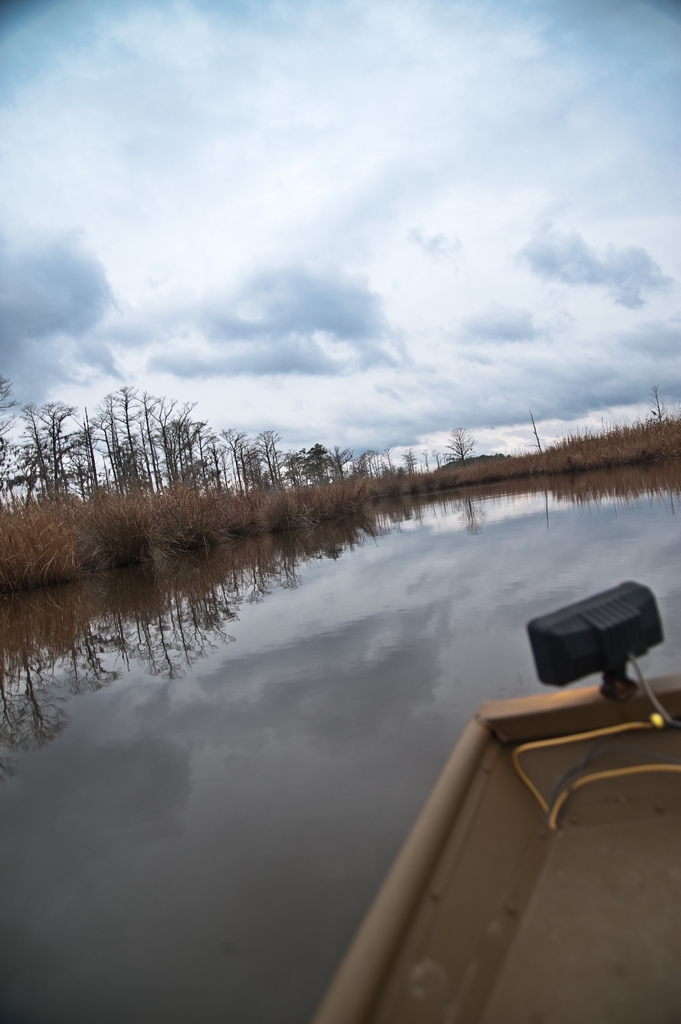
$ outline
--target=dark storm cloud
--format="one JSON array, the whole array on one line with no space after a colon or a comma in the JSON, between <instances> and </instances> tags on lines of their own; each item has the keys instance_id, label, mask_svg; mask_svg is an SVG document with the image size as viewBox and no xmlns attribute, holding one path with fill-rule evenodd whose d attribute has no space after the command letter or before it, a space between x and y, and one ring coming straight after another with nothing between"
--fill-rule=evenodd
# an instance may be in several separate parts
<instances>
[{"instance_id":1,"label":"dark storm cloud","mask_svg":"<svg viewBox=\"0 0 681 1024\"><path fill-rule=\"evenodd\" d=\"M337 273L323 274L300 269L263 270L250 277L236 294L229 298L210 298L201 308L187 311L170 326L169 332L197 333L210 344L210 353L204 354L183 351L154 357L150 366L184 377L197 377L225 373L262 375L273 374L334 374L381 364L396 364L397 357L387 344L391 339L380 296L370 291L364 281Z\"/></svg>"},{"instance_id":2,"label":"dark storm cloud","mask_svg":"<svg viewBox=\"0 0 681 1024\"><path fill-rule=\"evenodd\" d=\"M541 333L535 324L532 313L527 309L508 307L495 304L491 304L482 314L463 320L464 338L487 340L502 342L511 342L533 340Z\"/></svg>"},{"instance_id":3,"label":"dark storm cloud","mask_svg":"<svg viewBox=\"0 0 681 1024\"><path fill-rule=\"evenodd\" d=\"M532 270L545 280L554 280L570 285L603 286L614 298L615 302L630 309L637 309L644 305L648 293L667 291L673 285L673 279L663 274L660 267L642 247L632 247L617 249L613 244L600 251L591 246L575 231L565 233L552 229L545 229L534 236L519 253L520 258L527 262Z\"/></svg>"},{"instance_id":4,"label":"dark storm cloud","mask_svg":"<svg viewBox=\"0 0 681 1024\"><path fill-rule=\"evenodd\" d=\"M68 378L83 367L92 367L112 373L113 365L109 351L91 338L91 333L113 304L113 297L103 268L97 259L85 250L74 237L70 236L20 250L12 248L0 236L0 346L1 372L15 381L21 390L34 395L47 378Z\"/></svg>"}]
</instances>

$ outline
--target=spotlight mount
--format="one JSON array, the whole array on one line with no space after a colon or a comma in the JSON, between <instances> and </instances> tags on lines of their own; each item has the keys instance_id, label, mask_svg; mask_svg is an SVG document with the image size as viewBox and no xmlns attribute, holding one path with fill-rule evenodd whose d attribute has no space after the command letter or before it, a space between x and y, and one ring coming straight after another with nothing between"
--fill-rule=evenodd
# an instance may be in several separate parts
<instances>
[{"instance_id":1,"label":"spotlight mount","mask_svg":"<svg viewBox=\"0 0 681 1024\"><path fill-rule=\"evenodd\" d=\"M629 655L638 656L663 640L662 625L654 594L648 587L634 582L625 582L618 586L530 621L527 627L539 678L546 685L562 686L595 672L603 672L602 694L615 699L627 699L636 689L636 683L629 679L625 670Z\"/></svg>"}]
</instances>

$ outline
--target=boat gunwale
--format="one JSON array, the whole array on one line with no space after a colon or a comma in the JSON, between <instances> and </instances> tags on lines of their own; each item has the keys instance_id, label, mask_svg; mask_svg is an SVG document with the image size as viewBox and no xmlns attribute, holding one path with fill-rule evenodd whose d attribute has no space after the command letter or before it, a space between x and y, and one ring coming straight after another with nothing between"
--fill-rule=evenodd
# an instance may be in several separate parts
<instances>
[{"instance_id":1,"label":"boat gunwale","mask_svg":"<svg viewBox=\"0 0 681 1024\"><path fill-rule=\"evenodd\" d=\"M569 690L486 702L482 704L474 715L475 719L485 724L502 744L517 743L556 736L565 736L588 729L597 729L628 722L646 720L653 709L644 693L639 691L626 701L618 701L603 697L596 685ZM650 683L655 694L665 699L665 705L672 716L681 715L681 674L656 677Z\"/></svg>"}]
</instances>

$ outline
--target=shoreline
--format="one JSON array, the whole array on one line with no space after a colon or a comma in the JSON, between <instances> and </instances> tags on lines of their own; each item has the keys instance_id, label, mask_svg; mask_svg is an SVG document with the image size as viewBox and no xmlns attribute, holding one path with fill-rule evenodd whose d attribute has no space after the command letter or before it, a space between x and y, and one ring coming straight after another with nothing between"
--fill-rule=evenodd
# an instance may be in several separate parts
<instances>
[{"instance_id":1,"label":"shoreline","mask_svg":"<svg viewBox=\"0 0 681 1024\"><path fill-rule=\"evenodd\" d=\"M186 551L209 548L246 537L314 529L326 523L369 520L383 501L461 491L508 482L537 482L543 477L571 475L628 466L660 464L681 458L681 416L671 416L663 421L609 426L598 432L583 432L560 439L545 450L414 474L398 471L378 477L355 477L303 488L251 489L247 494L180 487L159 492L139 491L123 495L104 491L86 501L72 497L54 497L43 501L15 502L0 507L0 592L5 594L76 580L99 571L136 564L160 564Z\"/></svg>"},{"instance_id":2,"label":"shoreline","mask_svg":"<svg viewBox=\"0 0 681 1024\"><path fill-rule=\"evenodd\" d=\"M468 466L451 466L423 474L415 474L398 490L393 486L380 493L380 497L497 483L513 479L525 479L636 465L648 464L681 458L681 415L669 417L661 422L648 421L640 423L611 425L598 432L592 431L576 432L558 440L540 452L531 452L473 463Z\"/></svg>"}]
</instances>

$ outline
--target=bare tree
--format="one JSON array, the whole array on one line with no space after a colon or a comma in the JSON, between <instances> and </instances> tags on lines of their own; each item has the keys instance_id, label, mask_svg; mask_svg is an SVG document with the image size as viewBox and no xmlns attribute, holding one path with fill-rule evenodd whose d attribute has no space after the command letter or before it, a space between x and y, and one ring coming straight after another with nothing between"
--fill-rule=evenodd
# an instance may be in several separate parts
<instances>
[{"instance_id":1,"label":"bare tree","mask_svg":"<svg viewBox=\"0 0 681 1024\"><path fill-rule=\"evenodd\" d=\"M164 484L157 449L157 437L155 427L152 425L158 409L162 401L144 392L140 400L140 408L138 414L142 444L152 486L157 491L162 491ZM149 458L152 462L149 468Z\"/></svg>"},{"instance_id":2,"label":"bare tree","mask_svg":"<svg viewBox=\"0 0 681 1024\"><path fill-rule=\"evenodd\" d=\"M96 493L99 488L99 480L96 449L97 437L95 428L89 419L87 407L84 412L84 419L82 423L78 423L78 429L72 434L72 443L68 452L68 478L76 483L80 496L84 499Z\"/></svg>"},{"instance_id":3,"label":"bare tree","mask_svg":"<svg viewBox=\"0 0 681 1024\"><path fill-rule=\"evenodd\" d=\"M329 455L333 469L334 475L341 479L345 476L344 467L353 460L354 452L348 448L342 448L335 446Z\"/></svg>"},{"instance_id":4,"label":"bare tree","mask_svg":"<svg viewBox=\"0 0 681 1024\"><path fill-rule=\"evenodd\" d=\"M90 423L86 406L84 413L84 422L81 428L82 432L82 440L85 447L87 457L91 476L92 490L97 491L99 486L97 467L95 452L95 435L94 428Z\"/></svg>"},{"instance_id":5,"label":"bare tree","mask_svg":"<svg viewBox=\"0 0 681 1024\"><path fill-rule=\"evenodd\" d=\"M12 385L10 381L0 374L0 487L10 486L9 479L11 475L8 471L12 456L12 447L7 440L7 436L16 418L16 414L10 411L18 405L12 397Z\"/></svg>"},{"instance_id":6,"label":"bare tree","mask_svg":"<svg viewBox=\"0 0 681 1024\"><path fill-rule=\"evenodd\" d=\"M30 492L37 482L43 494L68 491L69 481L67 466L67 459L76 442L76 432L66 433L65 422L75 414L75 408L62 402L50 402L40 407L30 404L24 407L22 414L25 426L24 432L23 457L25 472L25 481Z\"/></svg>"},{"instance_id":7,"label":"bare tree","mask_svg":"<svg viewBox=\"0 0 681 1024\"><path fill-rule=\"evenodd\" d=\"M531 409L529 410L536 444L536 446L538 449L539 453L542 453L542 449L536 426L534 418Z\"/></svg>"},{"instance_id":8,"label":"bare tree","mask_svg":"<svg viewBox=\"0 0 681 1024\"><path fill-rule=\"evenodd\" d=\"M236 478L242 492L246 493L250 489L252 478L252 462L250 448L250 439L245 431L234 431L230 430L222 433L228 446L236 472Z\"/></svg>"},{"instance_id":9,"label":"bare tree","mask_svg":"<svg viewBox=\"0 0 681 1024\"><path fill-rule=\"evenodd\" d=\"M667 419L668 411L664 403L660 398L658 385L653 385L650 394L650 399L652 404L651 413L651 417L654 422L662 423Z\"/></svg>"},{"instance_id":10,"label":"bare tree","mask_svg":"<svg viewBox=\"0 0 681 1024\"><path fill-rule=\"evenodd\" d=\"M417 461L415 452L413 448L407 449L402 457L407 474L411 474L415 473Z\"/></svg>"},{"instance_id":11,"label":"bare tree","mask_svg":"<svg viewBox=\"0 0 681 1024\"><path fill-rule=\"evenodd\" d=\"M367 449L362 453L353 461L352 470L353 476L360 477L378 477L385 469L381 456L378 451L371 449Z\"/></svg>"},{"instance_id":12,"label":"bare tree","mask_svg":"<svg viewBox=\"0 0 681 1024\"><path fill-rule=\"evenodd\" d=\"M457 427L450 432L449 439L446 447L451 451L456 461L460 461L465 466L466 459L472 455L477 443L468 430L463 427Z\"/></svg>"},{"instance_id":13,"label":"bare tree","mask_svg":"<svg viewBox=\"0 0 681 1024\"><path fill-rule=\"evenodd\" d=\"M52 488L56 491L61 491L65 493L68 489L68 477L65 465L65 458L69 452L74 434L66 434L64 425L66 420L74 416L76 412L76 408L59 401L48 403L41 408L40 413L51 459L52 479Z\"/></svg>"},{"instance_id":14,"label":"bare tree","mask_svg":"<svg viewBox=\"0 0 681 1024\"><path fill-rule=\"evenodd\" d=\"M305 458L307 454L305 448L298 451L290 451L284 456L283 460L286 476L291 486L296 487L304 486L305 478Z\"/></svg>"},{"instance_id":15,"label":"bare tree","mask_svg":"<svg viewBox=\"0 0 681 1024\"><path fill-rule=\"evenodd\" d=\"M136 411L134 407L137 401L137 393L132 387L124 386L117 392L115 397L118 407L118 414L123 426L123 436L122 447L125 481L128 488L140 486L141 456L139 439L134 429Z\"/></svg>"},{"instance_id":16,"label":"bare tree","mask_svg":"<svg viewBox=\"0 0 681 1024\"><path fill-rule=\"evenodd\" d=\"M282 483L281 472L281 454L277 448L281 440L281 436L273 430L265 430L258 435L255 443L260 453L266 464L272 487L280 487Z\"/></svg>"},{"instance_id":17,"label":"bare tree","mask_svg":"<svg viewBox=\"0 0 681 1024\"><path fill-rule=\"evenodd\" d=\"M0 442L4 441L6 435L15 421L16 414L9 411L17 406L17 402L12 397L12 383L0 373Z\"/></svg>"},{"instance_id":18,"label":"bare tree","mask_svg":"<svg viewBox=\"0 0 681 1024\"><path fill-rule=\"evenodd\" d=\"M29 495L38 481L45 482L50 478L48 459L40 424L38 408L31 402L22 409L22 417L25 425L23 435L23 467Z\"/></svg>"}]
</instances>

